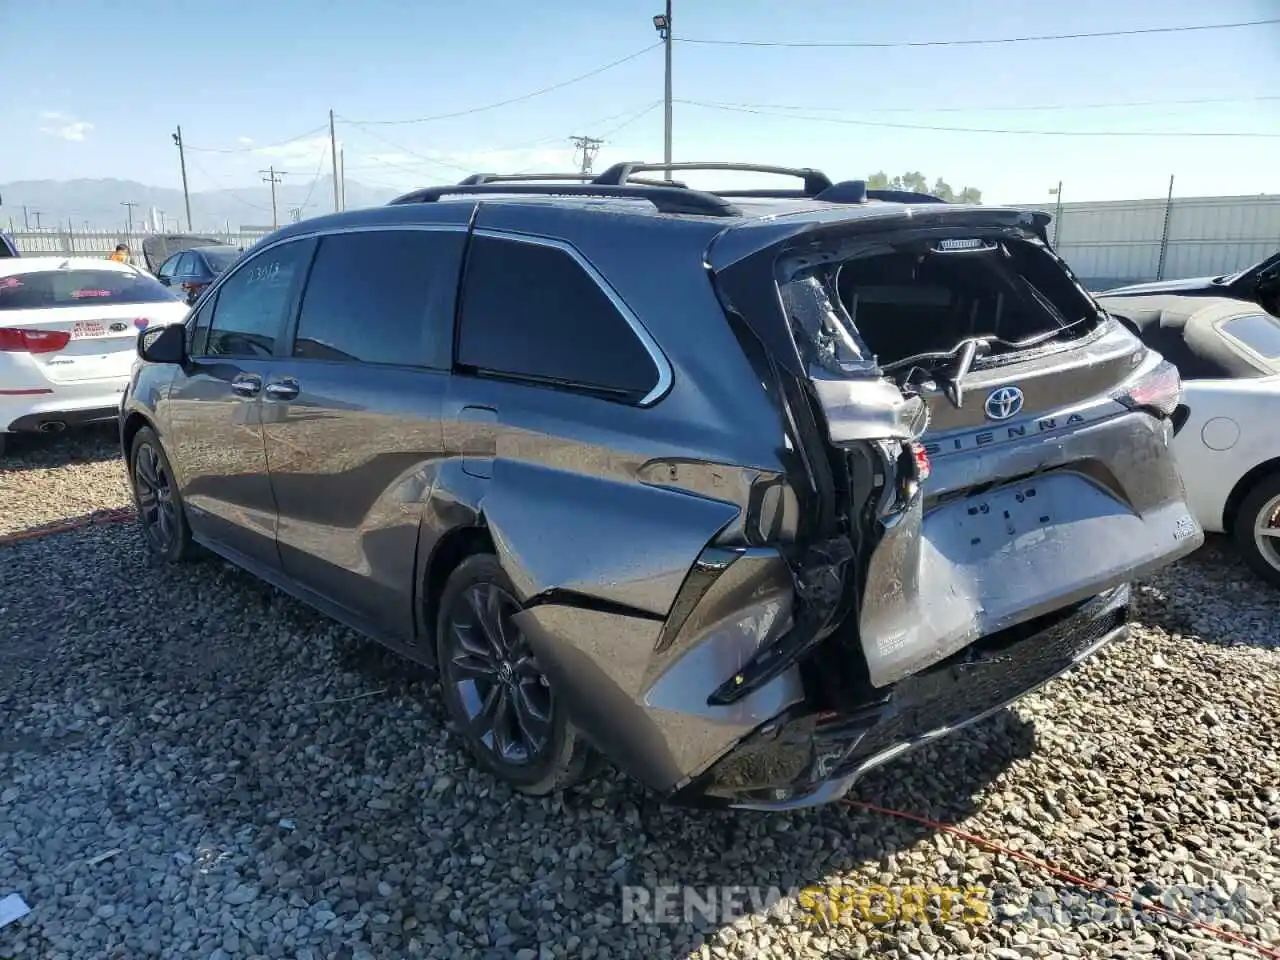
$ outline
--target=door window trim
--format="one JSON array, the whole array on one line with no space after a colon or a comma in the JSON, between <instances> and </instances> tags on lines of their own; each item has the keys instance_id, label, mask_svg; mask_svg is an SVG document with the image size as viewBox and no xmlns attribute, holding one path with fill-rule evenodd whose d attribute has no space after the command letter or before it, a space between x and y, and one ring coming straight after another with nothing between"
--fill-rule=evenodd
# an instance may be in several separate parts
<instances>
[{"instance_id":1,"label":"door window trim","mask_svg":"<svg viewBox=\"0 0 1280 960\"><path fill-rule=\"evenodd\" d=\"M497 228L476 227L472 232L474 236L554 249L568 255L605 296L630 329L652 361L657 372L656 384L641 399L629 405L645 408L654 405L668 393L674 381L672 369L666 356L641 321L597 268L574 245L564 240ZM472 253L468 248L464 261L460 286L462 293L455 306L454 364L457 364L458 337L465 312L466 278ZM547 384L537 378L512 373L503 375L502 379L546 388ZM588 390L572 392L589 394Z\"/></svg>"}]
</instances>

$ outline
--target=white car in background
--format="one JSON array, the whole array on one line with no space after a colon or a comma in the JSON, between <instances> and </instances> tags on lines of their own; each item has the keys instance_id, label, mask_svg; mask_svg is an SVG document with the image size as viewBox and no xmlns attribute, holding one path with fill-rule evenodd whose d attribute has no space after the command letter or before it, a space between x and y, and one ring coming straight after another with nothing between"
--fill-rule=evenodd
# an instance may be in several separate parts
<instances>
[{"instance_id":1,"label":"white car in background","mask_svg":"<svg viewBox=\"0 0 1280 960\"><path fill-rule=\"evenodd\" d=\"M1280 587L1280 319L1258 301L1168 290L1130 287L1097 295L1098 301L1115 316L1129 324L1147 345L1175 364L1183 378L1183 406L1173 418L1178 430L1172 444L1186 490L1188 504L1204 531L1230 535L1253 571L1271 583Z\"/></svg>"},{"instance_id":2,"label":"white car in background","mask_svg":"<svg viewBox=\"0 0 1280 960\"><path fill-rule=\"evenodd\" d=\"M56 256L0 258L0 454L8 434L29 431L54 432L72 425L115 419L136 353L138 331L152 325L181 322L190 308L148 273L127 264L96 258Z\"/></svg>"}]
</instances>

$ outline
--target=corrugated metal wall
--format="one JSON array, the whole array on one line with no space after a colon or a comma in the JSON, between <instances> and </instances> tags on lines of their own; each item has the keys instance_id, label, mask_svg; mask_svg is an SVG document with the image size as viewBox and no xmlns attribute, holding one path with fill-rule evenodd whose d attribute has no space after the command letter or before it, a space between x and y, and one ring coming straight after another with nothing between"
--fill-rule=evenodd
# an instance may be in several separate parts
<instances>
[{"instance_id":1,"label":"corrugated metal wall","mask_svg":"<svg viewBox=\"0 0 1280 960\"><path fill-rule=\"evenodd\" d=\"M1095 290L1124 283L1158 279L1167 210L1169 219L1163 269L1164 279L1224 274L1251 265L1280 250L1280 196L1263 195L1244 197L1208 197L1161 199L1087 203L1063 203L1060 223L1056 225L1056 246L1084 283ZM1015 206L1055 214L1055 204L1019 204Z\"/></svg>"}]
</instances>

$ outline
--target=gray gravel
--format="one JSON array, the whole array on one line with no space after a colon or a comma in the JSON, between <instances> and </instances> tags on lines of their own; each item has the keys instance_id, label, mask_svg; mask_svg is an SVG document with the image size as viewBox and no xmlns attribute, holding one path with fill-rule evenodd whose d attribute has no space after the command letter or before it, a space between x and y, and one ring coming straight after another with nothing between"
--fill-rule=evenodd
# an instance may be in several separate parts
<instances>
[{"instance_id":1,"label":"gray gravel","mask_svg":"<svg viewBox=\"0 0 1280 960\"><path fill-rule=\"evenodd\" d=\"M923 826L840 807L786 817L668 809L612 773L580 790L538 801L514 794L474 771L444 724L435 689L395 657L222 563L210 561L175 570L152 566L128 524L60 534L0 549L0 894L20 892L33 912L0 932L0 957L298 957L594 957L991 956L1250 956L1200 931L1162 921L1134 929L1109 920L1057 924L1019 912L1025 898L1059 896L1067 884L1019 861ZM1256 583L1231 556L1214 545L1142 586L1136 635L1007 713L873 774L855 791L859 799L939 820L1125 890L1192 886L1232 912L1224 927L1280 948L1280 865L1280 596ZM622 923L622 884L757 885L785 890L814 884L986 886L1014 898L994 911L999 921L875 924L854 913L835 925L816 925L793 897L731 923ZM120 465L103 461L2 472L9 528L24 529L59 516L54 477L73 476L110 496ZM119 504L75 501L61 516Z\"/></svg>"},{"instance_id":2,"label":"gray gravel","mask_svg":"<svg viewBox=\"0 0 1280 960\"><path fill-rule=\"evenodd\" d=\"M0 455L0 535L11 534L107 509L122 507L132 503L126 475L120 456L119 442L114 423L70 430L54 435L31 434L7 437L6 452Z\"/></svg>"}]
</instances>

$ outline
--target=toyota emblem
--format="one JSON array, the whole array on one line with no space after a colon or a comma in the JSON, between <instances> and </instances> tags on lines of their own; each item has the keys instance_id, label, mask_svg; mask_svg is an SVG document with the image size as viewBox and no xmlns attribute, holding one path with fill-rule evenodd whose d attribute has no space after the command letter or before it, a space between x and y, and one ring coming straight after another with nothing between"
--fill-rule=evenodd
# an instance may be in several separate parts
<instances>
[{"instance_id":1,"label":"toyota emblem","mask_svg":"<svg viewBox=\"0 0 1280 960\"><path fill-rule=\"evenodd\" d=\"M1002 386L992 391L986 399L984 409L988 419L999 421L1007 420L1017 415L1022 410L1024 402L1024 395L1020 388L1013 386Z\"/></svg>"}]
</instances>

